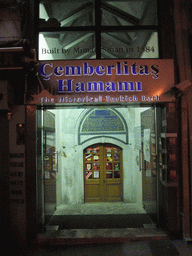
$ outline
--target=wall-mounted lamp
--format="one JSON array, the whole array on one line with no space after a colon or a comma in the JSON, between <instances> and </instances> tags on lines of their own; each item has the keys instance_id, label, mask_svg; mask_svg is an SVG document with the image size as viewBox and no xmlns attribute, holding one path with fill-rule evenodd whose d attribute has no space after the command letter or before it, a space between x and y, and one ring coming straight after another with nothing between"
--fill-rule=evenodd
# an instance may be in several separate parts
<instances>
[{"instance_id":1,"label":"wall-mounted lamp","mask_svg":"<svg viewBox=\"0 0 192 256\"><path fill-rule=\"evenodd\" d=\"M20 123L16 125L17 129L17 145L24 145L25 143L25 124Z\"/></svg>"},{"instance_id":2,"label":"wall-mounted lamp","mask_svg":"<svg viewBox=\"0 0 192 256\"><path fill-rule=\"evenodd\" d=\"M12 117L12 113L10 112L8 112L7 115L7 119L10 121Z\"/></svg>"}]
</instances>

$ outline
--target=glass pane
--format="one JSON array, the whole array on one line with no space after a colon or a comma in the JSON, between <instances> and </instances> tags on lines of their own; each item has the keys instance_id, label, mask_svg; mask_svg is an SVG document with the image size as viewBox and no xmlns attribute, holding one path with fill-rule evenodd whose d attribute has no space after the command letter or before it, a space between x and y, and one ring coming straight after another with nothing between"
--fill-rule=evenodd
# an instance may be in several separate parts
<instances>
[{"instance_id":1,"label":"glass pane","mask_svg":"<svg viewBox=\"0 0 192 256\"><path fill-rule=\"evenodd\" d=\"M88 31L90 32L75 31L77 32L43 32L39 33L39 60L53 60L76 59L85 59L96 58L95 51L95 37L94 32Z\"/></svg>"},{"instance_id":2,"label":"glass pane","mask_svg":"<svg viewBox=\"0 0 192 256\"><path fill-rule=\"evenodd\" d=\"M112 170L112 163L106 163L106 170Z\"/></svg>"},{"instance_id":3,"label":"glass pane","mask_svg":"<svg viewBox=\"0 0 192 256\"><path fill-rule=\"evenodd\" d=\"M112 152L112 148L110 147L106 147L106 151L107 153L111 153Z\"/></svg>"},{"instance_id":4,"label":"glass pane","mask_svg":"<svg viewBox=\"0 0 192 256\"><path fill-rule=\"evenodd\" d=\"M92 168L92 164L86 164L86 170L91 170Z\"/></svg>"},{"instance_id":5,"label":"glass pane","mask_svg":"<svg viewBox=\"0 0 192 256\"><path fill-rule=\"evenodd\" d=\"M86 179L92 179L92 172L90 171L91 172L86 172Z\"/></svg>"},{"instance_id":6,"label":"glass pane","mask_svg":"<svg viewBox=\"0 0 192 256\"><path fill-rule=\"evenodd\" d=\"M93 163L93 170L100 170L100 163Z\"/></svg>"},{"instance_id":7,"label":"glass pane","mask_svg":"<svg viewBox=\"0 0 192 256\"><path fill-rule=\"evenodd\" d=\"M87 162L88 161L92 161L92 156L93 155L89 154L85 156L85 161Z\"/></svg>"},{"instance_id":8,"label":"glass pane","mask_svg":"<svg viewBox=\"0 0 192 256\"><path fill-rule=\"evenodd\" d=\"M115 171L114 174L114 178L120 178L120 171Z\"/></svg>"},{"instance_id":9,"label":"glass pane","mask_svg":"<svg viewBox=\"0 0 192 256\"><path fill-rule=\"evenodd\" d=\"M158 33L153 31L149 31L145 30L145 31L138 30L136 31L124 31L110 32L102 33L101 36L101 57L104 58L159 58L158 41Z\"/></svg>"},{"instance_id":10,"label":"glass pane","mask_svg":"<svg viewBox=\"0 0 192 256\"><path fill-rule=\"evenodd\" d=\"M48 1L42 0L40 1L39 10L39 19L40 17L39 26L42 27L54 27L75 26L90 26L94 25L94 9L93 0L72 0L74 1L68 0L64 0L66 1L60 0L61 1L50 0Z\"/></svg>"},{"instance_id":11,"label":"glass pane","mask_svg":"<svg viewBox=\"0 0 192 256\"><path fill-rule=\"evenodd\" d=\"M114 163L114 169L116 170L120 170L120 163Z\"/></svg>"},{"instance_id":12,"label":"glass pane","mask_svg":"<svg viewBox=\"0 0 192 256\"><path fill-rule=\"evenodd\" d=\"M120 152L120 149L116 148L114 148L114 153L116 153Z\"/></svg>"},{"instance_id":13,"label":"glass pane","mask_svg":"<svg viewBox=\"0 0 192 256\"><path fill-rule=\"evenodd\" d=\"M93 147L93 153L98 153L99 151L99 147L95 147L94 149Z\"/></svg>"},{"instance_id":14,"label":"glass pane","mask_svg":"<svg viewBox=\"0 0 192 256\"><path fill-rule=\"evenodd\" d=\"M86 151L86 153L91 153L92 152L92 148L87 148Z\"/></svg>"},{"instance_id":15,"label":"glass pane","mask_svg":"<svg viewBox=\"0 0 192 256\"><path fill-rule=\"evenodd\" d=\"M116 161L120 160L120 155L116 153L114 153L114 160Z\"/></svg>"},{"instance_id":16,"label":"glass pane","mask_svg":"<svg viewBox=\"0 0 192 256\"><path fill-rule=\"evenodd\" d=\"M106 162L112 162L112 154L108 153L106 156Z\"/></svg>"},{"instance_id":17,"label":"glass pane","mask_svg":"<svg viewBox=\"0 0 192 256\"><path fill-rule=\"evenodd\" d=\"M127 25L131 26L140 25L157 25L157 11L156 0L136 0L138 1L133 0L128 1L120 0L112 1L103 0L101 1L102 19L102 25L117 26Z\"/></svg>"},{"instance_id":18,"label":"glass pane","mask_svg":"<svg viewBox=\"0 0 192 256\"><path fill-rule=\"evenodd\" d=\"M108 179L109 178L113 178L113 172L111 171L107 172L106 173L106 178Z\"/></svg>"},{"instance_id":19,"label":"glass pane","mask_svg":"<svg viewBox=\"0 0 192 256\"><path fill-rule=\"evenodd\" d=\"M100 158L99 154L94 154L93 157L93 161L99 161L100 159Z\"/></svg>"},{"instance_id":20,"label":"glass pane","mask_svg":"<svg viewBox=\"0 0 192 256\"><path fill-rule=\"evenodd\" d=\"M99 171L95 171L93 174L93 178L95 179L99 179L100 177L100 172Z\"/></svg>"}]
</instances>

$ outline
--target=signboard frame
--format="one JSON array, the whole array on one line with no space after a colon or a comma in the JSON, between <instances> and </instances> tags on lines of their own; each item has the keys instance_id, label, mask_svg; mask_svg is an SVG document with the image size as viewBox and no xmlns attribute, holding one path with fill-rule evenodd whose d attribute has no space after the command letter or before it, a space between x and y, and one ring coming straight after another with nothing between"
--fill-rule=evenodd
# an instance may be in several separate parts
<instances>
[{"instance_id":1,"label":"signboard frame","mask_svg":"<svg viewBox=\"0 0 192 256\"><path fill-rule=\"evenodd\" d=\"M93 104L98 103L143 103L164 102L175 101L174 96L167 93L169 91L174 87L174 62L170 59L128 59L113 59L111 60L74 60L70 61L66 60L60 61L39 61L38 75L42 90L37 95L32 95L32 99L24 101L28 104L66 104L75 103L79 104L89 103Z\"/></svg>"}]
</instances>

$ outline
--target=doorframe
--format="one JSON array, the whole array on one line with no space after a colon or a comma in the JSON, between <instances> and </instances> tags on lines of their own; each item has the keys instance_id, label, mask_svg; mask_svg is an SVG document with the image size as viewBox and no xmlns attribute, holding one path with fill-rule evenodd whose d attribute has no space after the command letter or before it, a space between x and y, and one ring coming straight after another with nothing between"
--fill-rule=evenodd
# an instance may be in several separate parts
<instances>
[{"instance_id":1,"label":"doorframe","mask_svg":"<svg viewBox=\"0 0 192 256\"><path fill-rule=\"evenodd\" d=\"M37 194L37 217L38 231L40 232L44 232L45 230L45 209L44 190L44 166L43 162L44 152L44 140L43 131L44 133L43 124L44 116L43 118L44 111L43 107L38 108L37 106L36 111L36 134L37 132L36 145L37 154L36 157L36 176L37 182L36 186ZM40 129L38 132L38 127L40 124Z\"/></svg>"},{"instance_id":2,"label":"doorframe","mask_svg":"<svg viewBox=\"0 0 192 256\"><path fill-rule=\"evenodd\" d=\"M26 129L27 133L31 134L32 135L29 141L29 142L26 143L26 146L28 146L28 151L31 150L30 140L34 139L35 142L35 140L36 130L34 118L32 116L33 124L30 119L30 122L28 119L30 115L29 116L25 118L29 125L27 125ZM83 150L88 146L91 144L95 144L95 142L98 143L98 138L93 138L89 140L91 141L87 141L81 145ZM31 216L33 215L29 212L31 211L29 209L28 212L27 218L30 223L34 223L34 217L35 215ZM32 169L28 172L31 173L32 173L33 177L35 177L35 170L32 170L34 166L29 166L30 163L31 165L31 160L28 161L28 169ZM31 191L32 191L36 192L33 194L36 194L37 190L37 184L35 183L36 184L35 188L30 186L29 186L28 188L31 195ZM119 142L121 141L116 141L116 145L121 147L122 149L124 144L125 143ZM34 159L36 159L36 153L35 151L36 147L35 145L33 152L29 152L29 156L30 155L34 154ZM38 201L34 201L33 199L28 201L33 204L34 202L35 207L38 203ZM101 144L102 143L104 143L106 139L104 136L102 137L100 137ZM28 178L27 176L28 181L30 180L31 176L27 174ZM164 103L160 103L157 105L162 106L164 105ZM84 175L82 178L82 182L84 185ZM35 109L36 111L36 107L38 110L38 106L33 106ZM112 139L109 138L109 144ZM160 121L162 120L158 119L159 122L162 122ZM188 217L186 216L182 219L185 220L185 217ZM151 106L153 104L147 104ZM29 187L32 189L30 191ZM36 163L36 160L33 162ZM83 163L82 166L81 168L83 168ZM159 203L156 204L159 206ZM178 218L178 216L174 217L177 218ZM28 231L31 233L31 230ZM82 156L83 158L83 154L82 152ZM48 107L49 108L47 105L46 108ZM114 144L114 143L115 142L111 143ZM31 184L29 181L28 184L30 183ZM158 211L157 211L158 213L160 212ZM30 107L32 106L27 106ZM30 221L32 220L33 222Z\"/></svg>"},{"instance_id":3,"label":"doorframe","mask_svg":"<svg viewBox=\"0 0 192 256\"><path fill-rule=\"evenodd\" d=\"M190 80L186 80L175 86L177 90L175 93L176 95L178 108L180 113L180 142L181 148L180 152L182 156L180 160L181 170L181 180L180 185L183 189L180 189L180 199L181 203L180 204L182 220L182 234L185 239L192 239L192 223L191 225L192 217L192 177L191 173L192 161L192 127L191 129L192 121L192 108L191 108L192 84Z\"/></svg>"},{"instance_id":4,"label":"doorframe","mask_svg":"<svg viewBox=\"0 0 192 256\"><path fill-rule=\"evenodd\" d=\"M160 164L159 153L160 155L159 148L159 143L158 138L162 137L161 136L162 118L161 107L162 109L162 103L161 106L155 106L155 129L156 147L156 164L157 178L156 176L157 182L157 194L156 203L157 221L157 225L159 225L160 221L160 201L159 197L160 183Z\"/></svg>"},{"instance_id":5,"label":"doorframe","mask_svg":"<svg viewBox=\"0 0 192 256\"><path fill-rule=\"evenodd\" d=\"M25 157L26 165L26 208L27 230L27 241L31 241L36 238L37 234L39 230L39 224L37 221L37 211L38 197L37 184L36 155L36 122L37 124L36 116L36 112L37 106L35 105L26 105L25 108L26 131L25 145L26 147L25 151L26 155Z\"/></svg>"}]
</instances>

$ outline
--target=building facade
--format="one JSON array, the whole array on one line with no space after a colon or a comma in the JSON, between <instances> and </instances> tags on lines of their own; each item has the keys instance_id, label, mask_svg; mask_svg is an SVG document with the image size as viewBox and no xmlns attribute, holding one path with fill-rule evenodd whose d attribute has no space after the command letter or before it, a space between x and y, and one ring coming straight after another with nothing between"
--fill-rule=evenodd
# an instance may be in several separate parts
<instances>
[{"instance_id":1,"label":"building facade","mask_svg":"<svg viewBox=\"0 0 192 256\"><path fill-rule=\"evenodd\" d=\"M2 214L1 223L3 231L2 238L3 244L9 236L15 244L21 245L36 239L39 233L45 229L56 209L62 205L79 205L88 203L119 202L136 205L155 218L156 224L171 236L191 239L191 109L190 105L191 91L191 57L190 46L191 34L190 13L191 5L190 1L157 1L153 0L139 1L55 1L42 0L37 3L30 1L2 1L1 6L0 70L1 76L0 86L1 140L1 210Z\"/></svg>"}]
</instances>

